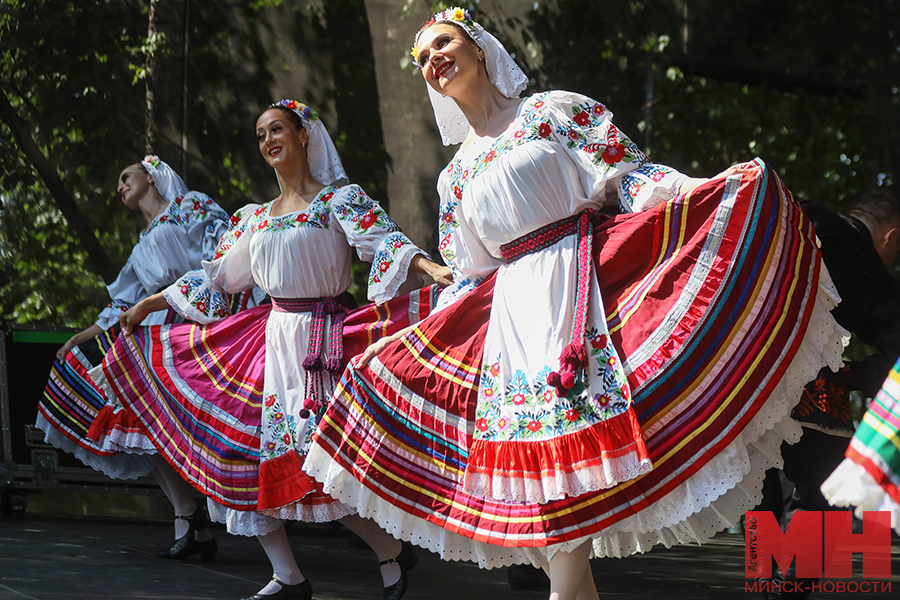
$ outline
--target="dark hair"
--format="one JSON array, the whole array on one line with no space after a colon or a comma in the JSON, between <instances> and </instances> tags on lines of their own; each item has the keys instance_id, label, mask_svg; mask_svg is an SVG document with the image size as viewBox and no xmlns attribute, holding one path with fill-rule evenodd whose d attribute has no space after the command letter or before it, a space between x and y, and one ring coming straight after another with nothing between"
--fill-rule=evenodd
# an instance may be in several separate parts
<instances>
[{"instance_id":1,"label":"dark hair","mask_svg":"<svg viewBox=\"0 0 900 600\"><path fill-rule=\"evenodd\" d=\"M286 107L277 105L272 105L263 112L267 112L269 110L276 109L286 114L289 121L295 125L298 130L302 129L304 128L303 121L297 113L290 109Z\"/></svg>"},{"instance_id":2,"label":"dark hair","mask_svg":"<svg viewBox=\"0 0 900 600\"><path fill-rule=\"evenodd\" d=\"M850 215L875 225L900 224L900 200L887 190L879 189L873 189L855 199L849 211Z\"/></svg>"}]
</instances>

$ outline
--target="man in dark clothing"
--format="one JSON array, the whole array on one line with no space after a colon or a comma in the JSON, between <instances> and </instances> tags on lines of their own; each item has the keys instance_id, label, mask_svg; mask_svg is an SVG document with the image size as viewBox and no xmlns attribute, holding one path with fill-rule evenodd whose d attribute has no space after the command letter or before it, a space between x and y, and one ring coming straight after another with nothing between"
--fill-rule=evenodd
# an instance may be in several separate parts
<instances>
[{"instance_id":1,"label":"man in dark clothing","mask_svg":"<svg viewBox=\"0 0 900 600\"><path fill-rule=\"evenodd\" d=\"M784 474L795 486L788 511L781 520L785 530L796 510L824 511L833 509L821 494L820 486L841 462L853 431L849 392L859 389L865 397L874 397L900 354L900 288L888 270L900 255L900 201L888 192L872 191L854 201L848 215L839 215L811 201L801 200L801 206L814 225L820 242L823 260L842 300L832 313L838 323L865 343L875 348L876 353L860 361L849 362L836 374L824 368L815 381L809 383L792 415L803 426L804 432L799 442L793 445L783 444ZM781 513L782 501L776 470L770 470L765 479L763 504L756 510L773 510L778 517ZM765 593L766 600L786 599L799 600L809 596L812 581L800 580L790 590L802 587L803 591ZM793 564L785 576L776 571L773 578L776 583L793 579Z\"/></svg>"}]
</instances>

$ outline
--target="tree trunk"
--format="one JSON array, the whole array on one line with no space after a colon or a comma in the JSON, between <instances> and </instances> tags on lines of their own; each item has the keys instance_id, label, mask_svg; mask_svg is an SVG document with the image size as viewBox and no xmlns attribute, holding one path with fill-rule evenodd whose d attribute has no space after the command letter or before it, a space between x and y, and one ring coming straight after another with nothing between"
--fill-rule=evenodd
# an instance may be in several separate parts
<instances>
[{"instance_id":1,"label":"tree trunk","mask_svg":"<svg viewBox=\"0 0 900 600\"><path fill-rule=\"evenodd\" d=\"M171 166L181 170L180 175L185 178L186 158L182 145L182 134L184 118L185 78L185 0L151 0L149 12L145 83L146 87L145 132L145 146L148 154L156 154Z\"/></svg>"}]
</instances>

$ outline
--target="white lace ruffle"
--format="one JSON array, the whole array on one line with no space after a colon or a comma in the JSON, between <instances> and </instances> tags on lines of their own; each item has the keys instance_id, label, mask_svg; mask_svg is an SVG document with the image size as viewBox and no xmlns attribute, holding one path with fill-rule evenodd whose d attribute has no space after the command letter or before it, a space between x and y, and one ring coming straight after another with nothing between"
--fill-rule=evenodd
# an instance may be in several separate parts
<instances>
[{"instance_id":1,"label":"white lace ruffle","mask_svg":"<svg viewBox=\"0 0 900 600\"><path fill-rule=\"evenodd\" d=\"M593 541L592 557L623 557L646 551L658 543L670 547L677 543L705 542L720 530L738 523L740 516L760 503L762 482L767 469L782 466L781 442L797 443L802 428L788 415L799 400L802 389L826 365L836 370L841 366L841 354L849 334L838 325L829 312L840 299L823 265L818 292L808 328L796 355L763 407L735 440L691 477L663 498L639 513L623 519L600 532L563 543L539 548L507 548L476 541L404 512L360 484L355 477L335 464L319 446L313 445L306 465L320 465L309 473L322 482L326 492L356 509L361 517L373 519L390 534L436 553L444 560L464 560L476 562L483 568L495 568L517 563L544 564L558 551L571 551L588 541Z\"/></svg>"},{"instance_id":2,"label":"white lace ruffle","mask_svg":"<svg viewBox=\"0 0 900 600\"><path fill-rule=\"evenodd\" d=\"M283 525L283 520L277 519L252 511L240 511L222 506L210 498L207 498L207 506L210 518L214 522L225 524L229 534L250 537L263 536L276 530Z\"/></svg>"},{"instance_id":3,"label":"white lace ruffle","mask_svg":"<svg viewBox=\"0 0 900 600\"><path fill-rule=\"evenodd\" d=\"M885 511L891 513L891 527L900 535L900 507L871 476L864 468L846 457L821 486L821 490L826 499L833 505L843 507L855 507L854 511L857 517L862 518L862 513L866 511Z\"/></svg>"},{"instance_id":4,"label":"white lace ruffle","mask_svg":"<svg viewBox=\"0 0 900 600\"><path fill-rule=\"evenodd\" d=\"M466 472L463 481L463 491L467 494L504 502L517 501L532 503L541 503L566 497L576 497L588 493L611 488L619 484L636 478L652 470L652 463L649 458L639 459L636 451L628 454L605 460L601 468L581 469L569 472L548 469L540 479L530 479L507 477L502 477L495 473L487 474Z\"/></svg>"},{"instance_id":5,"label":"white lace ruffle","mask_svg":"<svg viewBox=\"0 0 900 600\"><path fill-rule=\"evenodd\" d=\"M301 521L309 523L321 523L333 521L355 513L353 509L341 502L331 502L326 504L312 506L299 503L294 503L275 509L265 509L260 511L261 514L282 520L288 520Z\"/></svg>"},{"instance_id":6,"label":"white lace ruffle","mask_svg":"<svg viewBox=\"0 0 900 600\"><path fill-rule=\"evenodd\" d=\"M84 464L114 479L131 480L148 475L153 471L154 467L149 453L130 453L118 452L111 456L102 456L94 453L78 445L55 428L42 414L38 413L36 421L36 427L45 433L45 442L57 448L74 456Z\"/></svg>"},{"instance_id":7,"label":"white lace ruffle","mask_svg":"<svg viewBox=\"0 0 900 600\"><path fill-rule=\"evenodd\" d=\"M367 295L368 299L375 304L383 304L396 297L422 287L423 279L420 274L409 271L410 264L414 257L421 254L427 258L426 254L414 245L409 245L402 250L402 254L396 260L387 277L383 277L379 283L369 285ZM373 264L372 268L376 270L377 266Z\"/></svg>"}]
</instances>

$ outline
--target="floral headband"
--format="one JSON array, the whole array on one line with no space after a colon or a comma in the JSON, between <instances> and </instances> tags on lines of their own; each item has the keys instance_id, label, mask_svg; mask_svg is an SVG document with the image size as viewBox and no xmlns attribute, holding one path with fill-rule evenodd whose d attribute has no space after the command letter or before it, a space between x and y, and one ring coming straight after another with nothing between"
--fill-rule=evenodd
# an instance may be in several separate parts
<instances>
[{"instance_id":1,"label":"floral headband","mask_svg":"<svg viewBox=\"0 0 900 600\"><path fill-rule=\"evenodd\" d=\"M421 68L418 63L418 59L416 47L417 42L422 32L430 26L440 22L450 22L462 26L471 36L475 30L475 23L468 10L458 7L452 7L437 13L421 27L415 38L413 47L411 49L410 54L413 60L413 64L417 69Z\"/></svg>"},{"instance_id":2,"label":"floral headband","mask_svg":"<svg viewBox=\"0 0 900 600\"><path fill-rule=\"evenodd\" d=\"M152 176L154 184L161 195L168 203L188 193L188 189L183 181L173 169L156 155L146 155L141 162L146 171Z\"/></svg>"},{"instance_id":3,"label":"floral headband","mask_svg":"<svg viewBox=\"0 0 900 600\"><path fill-rule=\"evenodd\" d=\"M291 99L283 99L270 105L269 108L280 107L286 108L297 113L303 120L318 120L318 116L314 110L308 106L304 104Z\"/></svg>"}]
</instances>

